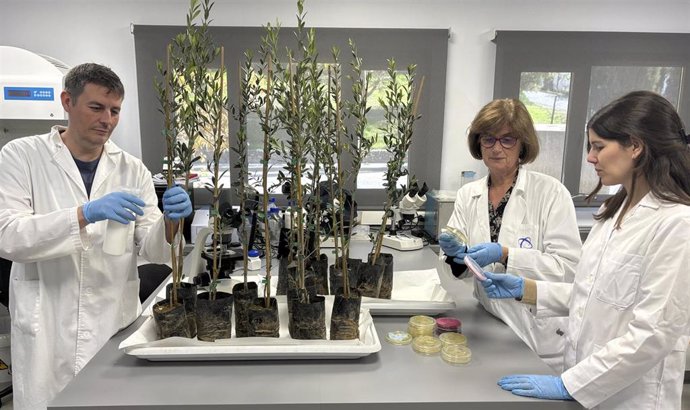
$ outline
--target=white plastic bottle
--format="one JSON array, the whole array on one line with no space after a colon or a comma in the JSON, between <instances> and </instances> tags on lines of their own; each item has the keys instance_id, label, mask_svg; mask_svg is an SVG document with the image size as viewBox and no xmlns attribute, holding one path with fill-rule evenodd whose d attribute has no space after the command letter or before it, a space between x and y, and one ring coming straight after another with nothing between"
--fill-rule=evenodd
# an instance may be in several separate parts
<instances>
[{"instance_id":1,"label":"white plastic bottle","mask_svg":"<svg viewBox=\"0 0 690 410\"><path fill-rule=\"evenodd\" d=\"M277 249L278 245L279 245L280 233L282 226L282 220L280 215L280 211L277 207L269 210L268 219L270 238L270 244L273 249Z\"/></svg>"},{"instance_id":2,"label":"white plastic bottle","mask_svg":"<svg viewBox=\"0 0 690 410\"><path fill-rule=\"evenodd\" d=\"M270 213L272 209L279 209L276 203L276 198L269 198L269 202L267 211Z\"/></svg>"},{"instance_id":3,"label":"white plastic bottle","mask_svg":"<svg viewBox=\"0 0 690 410\"><path fill-rule=\"evenodd\" d=\"M261 260L259 256L259 251L252 249L248 251L248 270L252 270L252 271L261 269Z\"/></svg>"},{"instance_id":4,"label":"white plastic bottle","mask_svg":"<svg viewBox=\"0 0 690 410\"><path fill-rule=\"evenodd\" d=\"M133 241L133 237L130 233L130 226L134 226L136 221L132 221L128 224L123 224L113 220L107 220L103 243L103 252L110 255L117 256L123 255L129 242ZM140 190L135 188L121 187L115 191L125 192L140 197Z\"/></svg>"},{"instance_id":5,"label":"white plastic bottle","mask_svg":"<svg viewBox=\"0 0 690 410\"><path fill-rule=\"evenodd\" d=\"M107 220L106 229L103 244L103 252L110 255L119 256L124 254L129 238L129 232L130 224L135 223L123 224L113 220Z\"/></svg>"}]
</instances>

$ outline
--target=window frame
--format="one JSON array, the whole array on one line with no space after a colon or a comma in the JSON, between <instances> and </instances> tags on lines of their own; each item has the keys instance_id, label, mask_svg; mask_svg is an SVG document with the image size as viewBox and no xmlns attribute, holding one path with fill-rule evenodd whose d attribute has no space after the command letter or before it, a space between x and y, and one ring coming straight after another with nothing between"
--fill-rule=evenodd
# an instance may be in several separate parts
<instances>
[{"instance_id":1,"label":"window frame","mask_svg":"<svg viewBox=\"0 0 690 410\"><path fill-rule=\"evenodd\" d=\"M678 111L686 126L690 126L690 82L687 75L690 64L690 33L644 33L588 32L519 31L496 31L494 41L496 48L494 98L519 98L521 72L572 72L571 87L567 116L562 181L571 193L576 206L593 205L599 204L610 195L599 195L589 205L584 200L585 195L579 194L580 173L583 165L582 158L592 67L597 66L665 66L682 67L680 96Z\"/></svg>"},{"instance_id":2,"label":"window frame","mask_svg":"<svg viewBox=\"0 0 690 410\"><path fill-rule=\"evenodd\" d=\"M416 124L416 134L410 149L410 174L431 187L440 187L441 153L443 137L447 52L449 29L385 29L363 28L316 28L319 62L331 63L331 46L340 48L343 79L343 99L351 99L350 85L346 77L350 72L350 53L348 43L350 38L355 42L365 70L387 70L387 58L395 58L398 69L404 69L410 64L417 64L417 77L426 77L420 104L421 119ZM184 30L184 26L133 25L135 46L140 128L142 159L145 165L155 173L160 168L165 148L160 130L163 126L152 80L157 76L156 60L164 60L166 45L176 34ZM225 47L225 53L230 102L236 103L239 93L238 88L239 68L244 59L245 50L254 49L255 60L261 37L266 32L263 27L209 27L215 43ZM360 209L381 209L385 201L385 189L357 189L356 199ZM281 27L279 45L283 51L287 45L294 49L295 41L292 27ZM210 198L203 188L196 188L196 206L210 203ZM236 146L237 123L230 117L230 146ZM226 195L233 204L238 203L234 190L229 189ZM284 206L288 203L282 194L274 194L279 205ZM234 184L237 178L234 172L231 178ZM346 188L352 190L356 181Z\"/></svg>"}]
</instances>

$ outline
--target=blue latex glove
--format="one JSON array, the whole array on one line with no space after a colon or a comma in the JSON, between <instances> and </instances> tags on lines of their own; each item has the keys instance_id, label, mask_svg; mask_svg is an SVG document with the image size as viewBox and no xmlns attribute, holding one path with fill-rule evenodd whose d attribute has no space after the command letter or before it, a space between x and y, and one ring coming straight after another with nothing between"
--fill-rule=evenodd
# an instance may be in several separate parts
<instances>
[{"instance_id":1,"label":"blue latex glove","mask_svg":"<svg viewBox=\"0 0 690 410\"><path fill-rule=\"evenodd\" d=\"M439 237L439 244L445 255L454 258L454 262L464 264L462 260L465 256L466 246L459 241L454 235L444 232Z\"/></svg>"},{"instance_id":2,"label":"blue latex glove","mask_svg":"<svg viewBox=\"0 0 690 410\"><path fill-rule=\"evenodd\" d=\"M467 250L467 254L475 260L479 265L483 267L493 263L499 262L501 260L502 252L502 246L498 243L489 242L491 243L481 243L471 247Z\"/></svg>"},{"instance_id":3,"label":"blue latex glove","mask_svg":"<svg viewBox=\"0 0 690 410\"><path fill-rule=\"evenodd\" d=\"M524 291L524 278L510 274L503 274L488 272L483 272L487 279L480 282L489 298L522 298Z\"/></svg>"},{"instance_id":4,"label":"blue latex glove","mask_svg":"<svg viewBox=\"0 0 690 410\"><path fill-rule=\"evenodd\" d=\"M501 378L497 383L502 389L510 391L516 395L543 399L562 400L573 400L573 398L566 389L560 376L540 375L512 375Z\"/></svg>"},{"instance_id":5,"label":"blue latex glove","mask_svg":"<svg viewBox=\"0 0 690 410\"><path fill-rule=\"evenodd\" d=\"M192 213L192 204L189 196L185 190L179 186L173 186L166 190L163 195L163 207L166 218L174 221L185 218Z\"/></svg>"},{"instance_id":6,"label":"blue latex glove","mask_svg":"<svg viewBox=\"0 0 690 410\"><path fill-rule=\"evenodd\" d=\"M98 199L91 201L85 203L82 208L82 212L85 219L90 223L105 220L113 220L125 224L135 220L137 215L145 214L141 208L145 206L144 202L134 195L123 192L112 192Z\"/></svg>"}]
</instances>

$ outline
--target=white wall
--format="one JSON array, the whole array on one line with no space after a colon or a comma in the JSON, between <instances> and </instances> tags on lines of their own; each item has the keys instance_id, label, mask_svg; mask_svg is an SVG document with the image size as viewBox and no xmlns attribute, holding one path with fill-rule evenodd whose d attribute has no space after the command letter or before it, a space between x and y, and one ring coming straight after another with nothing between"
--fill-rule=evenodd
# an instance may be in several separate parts
<instances>
[{"instance_id":1,"label":"white wall","mask_svg":"<svg viewBox=\"0 0 690 410\"><path fill-rule=\"evenodd\" d=\"M307 22L310 26L323 27L451 28L452 34L449 44L441 189L457 189L461 169L483 171L483 164L471 158L466 149L465 132L476 111L492 98L495 48L490 41L495 30L627 31L634 32L690 32L690 0L316 0L306 0ZM122 77L127 93L119 127L112 138L128 152L140 156L140 143L134 43L129 24L171 24L184 25L188 0L0 0L0 44L19 47L58 58L71 65L92 61L108 65ZM214 25L257 26L278 20L285 26L295 26L296 0L217 0L213 13Z\"/></svg>"}]
</instances>

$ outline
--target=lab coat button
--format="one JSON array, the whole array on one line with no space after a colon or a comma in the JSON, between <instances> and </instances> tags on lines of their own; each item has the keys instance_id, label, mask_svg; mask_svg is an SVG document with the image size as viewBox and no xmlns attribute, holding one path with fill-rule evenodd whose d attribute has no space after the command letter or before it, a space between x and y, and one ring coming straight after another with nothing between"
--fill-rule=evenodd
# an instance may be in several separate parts
<instances>
[{"instance_id":1,"label":"lab coat button","mask_svg":"<svg viewBox=\"0 0 690 410\"><path fill-rule=\"evenodd\" d=\"M91 287L87 287L86 289L85 287L85 294L87 295L91 295L93 293L93 289Z\"/></svg>"}]
</instances>

